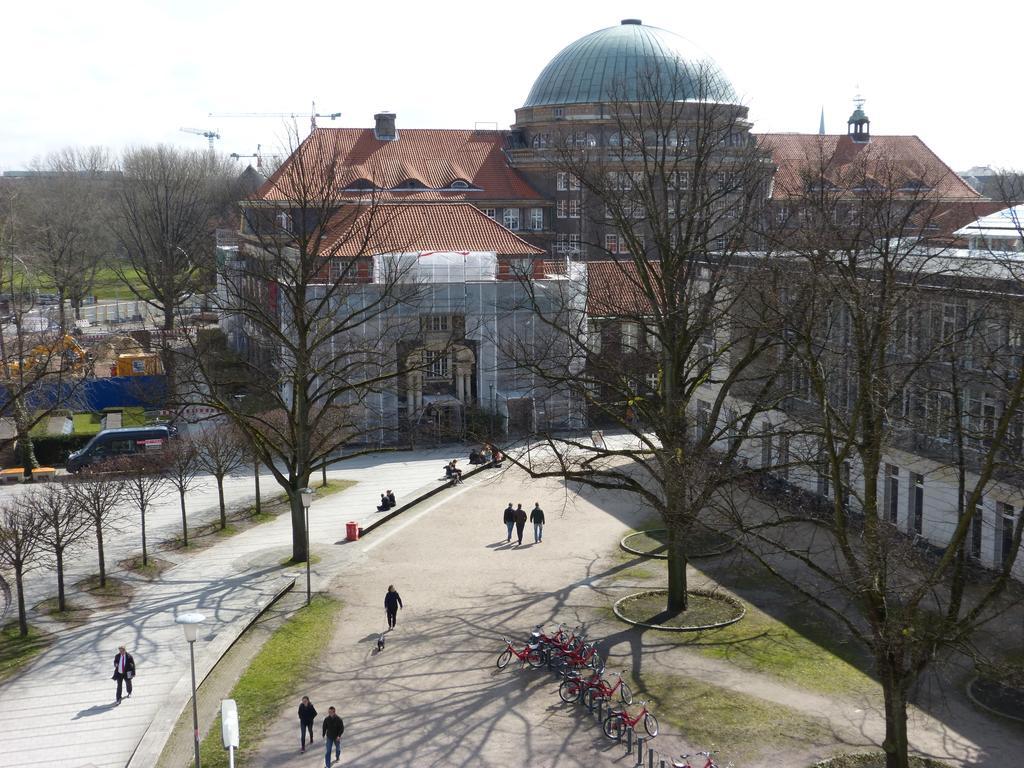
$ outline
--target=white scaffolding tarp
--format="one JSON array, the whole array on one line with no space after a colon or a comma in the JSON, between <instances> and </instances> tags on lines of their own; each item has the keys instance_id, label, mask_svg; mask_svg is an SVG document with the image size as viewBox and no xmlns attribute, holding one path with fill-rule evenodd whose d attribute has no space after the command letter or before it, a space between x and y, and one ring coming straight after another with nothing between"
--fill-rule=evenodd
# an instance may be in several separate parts
<instances>
[{"instance_id":1,"label":"white scaffolding tarp","mask_svg":"<svg viewBox=\"0 0 1024 768\"><path fill-rule=\"evenodd\" d=\"M496 280L497 257L495 252L479 252L419 251L393 254L382 254L374 256L374 282L381 283L393 280L396 273L402 282L431 283L459 283Z\"/></svg>"}]
</instances>

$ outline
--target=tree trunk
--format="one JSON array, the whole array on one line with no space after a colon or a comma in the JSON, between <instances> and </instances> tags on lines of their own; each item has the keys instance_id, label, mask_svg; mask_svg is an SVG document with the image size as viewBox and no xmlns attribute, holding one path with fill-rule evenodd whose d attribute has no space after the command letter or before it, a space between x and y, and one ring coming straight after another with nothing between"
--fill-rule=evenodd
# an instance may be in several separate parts
<instances>
[{"instance_id":1,"label":"tree trunk","mask_svg":"<svg viewBox=\"0 0 1024 768\"><path fill-rule=\"evenodd\" d=\"M55 551L56 561L56 567L58 587L58 610L63 613L66 609L65 586L64 580L63 559L63 549L58 547Z\"/></svg>"},{"instance_id":2,"label":"tree trunk","mask_svg":"<svg viewBox=\"0 0 1024 768\"><path fill-rule=\"evenodd\" d=\"M184 490L179 489L179 493L181 514L183 534L183 544L187 549L188 543L187 518L186 512L185 495Z\"/></svg>"},{"instance_id":3,"label":"tree trunk","mask_svg":"<svg viewBox=\"0 0 1024 768\"><path fill-rule=\"evenodd\" d=\"M58 287L57 292L59 315L59 328L62 335L67 332L67 318L65 304L65 291L61 288Z\"/></svg>"},{"instance_id":4,"label":"tree trunk","mask_svg":"<svg viewBox=\"0 0 1024 768\"><path fill-rule=\"evenodd\" d=\"M687 559L684 549L684 542L677 532L670 526L668 530L669 541L667 555L668 581L668 593L667 610L671 613L683 612L688 609L687 578L686 571Z\"/></svg>"},{"instance_id":5,"label":"tree trunk","mask_svg":"<svg viewBox=\"0 0 1024 768\"><path fill-rule=\"evenodd\" d=\"M255 514L257 515L261 514L261 502L260 479L259 469L260 463L257 458L254 462L254 475L255 497Z\"/></svg>"},{"instance_id":6,"label":"tree trunk","mask_svg":"<svg viewBox=\"0 0 1024 768\"><path fill-rule=\"evenodd\" d=\"M909 764L908 750L907 705L904 689L904 681L899 673L891 667L882 671L881 678L884 696L885 716L885 735L882 746L886 756L886 768L908 768Z\"/></svg>"},{"instance_id":7,"label":"tree trunk","mask_svg":"<svg viewBox=\"0 0 1024 768\"><path fill-rule=\"evenodd\" d=\"M325 487L328 485L327 470L326 460L322 468L322 480L321 487Z\"/></svg>"},{"instance_id":8,"label":"tree trunk","mask_svg":"<svg viewBox=\"0 0 1024 768\"><path fill-rule=\"evenodd\" d=\"M308 556L306 544L305 518L301 495L299 491L293 488L289 488L288 493L291 511L293 542L292 562L305 562Z\"/></svg>"},{"instance_id":9,"label":"tree trunk","mask_svg":"<svg viewBox=\"0 0 1024 768\"><path fill-rule=\"evenodd\" d=\"M225 530L227 524L225 503L223 485L223 476L221 475L216 477L219 504L220 520L220 524L221 530Z\"/></svg>"},{"instance_id":10,"label":"tree trunk","mask_svg":"<svg viewBox=\"0 0 1024 768\"><path fill-rule=\"evenodd\" d=\"M147 547L146 538L145 504L140 506L141 524L142 556L142 565L144 566L148 565Z\"/></svg>"},{"instance_id":11,"label":"tree trunk","mask_svg":"<svg viewBox=\"0 0 1024 768\"><path fill-rule=\"evenodd\" d=\"M18 607L19 637L27 637L28 633L27 613L26 612L23 583L23 573L21 568L15 569L15 581Z\"/></svg>"},{"instance_id":12,"label":"tree trunk","mask_svg":"<svg viewBox=\"0 0 1024 768\"><path fill-rule=\"evenodd\" d=\"M97 548L99 569L99 587L106 587L105 559L104 554L104 544L102 530L102 522L98 518L94 520L96 527Z\"/></svg>"}]
</instances>

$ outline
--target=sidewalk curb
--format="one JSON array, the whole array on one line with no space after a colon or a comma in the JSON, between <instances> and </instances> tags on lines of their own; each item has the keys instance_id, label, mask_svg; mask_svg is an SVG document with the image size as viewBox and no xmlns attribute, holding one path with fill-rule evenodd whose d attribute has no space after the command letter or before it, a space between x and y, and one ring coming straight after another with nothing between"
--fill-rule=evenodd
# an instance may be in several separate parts
<instances>
[{"instance_id":1,"label":"sidewalk curb","mask_svg":"<svg viewBox=\"0 0 1024 768\"><path fill-rule=\"evenodd\" d=\"M175 725L191 699L191 676L183 675L165 698L165 703L157 711L126 764L126 768L152 768L157 762L165 747ZM196 684L198 688L228 651L238 640L259 618L268 609L295 586L296 577L286 577L286 582L243 623L235 622L231 625L235 629L218 634L217 638L198 655L196 666Z\"/></svg>"}]
</instances>

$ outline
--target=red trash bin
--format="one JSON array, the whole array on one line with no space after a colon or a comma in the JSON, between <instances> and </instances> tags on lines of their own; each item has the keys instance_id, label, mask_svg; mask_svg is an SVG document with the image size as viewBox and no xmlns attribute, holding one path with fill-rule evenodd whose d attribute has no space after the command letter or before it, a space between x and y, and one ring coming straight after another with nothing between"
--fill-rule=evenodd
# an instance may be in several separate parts
<instances>
[{"instance_id":1,"label":"red trash bin","mask_svg":"<svg viewBox=\"0 0 1024 768\"><path fill-rule=\"evenodd\" d=\"M357 522L351 521L346 523L346 538L350 541L357 541L359 537L359 527Z\"/></svg>"}]
</instances>

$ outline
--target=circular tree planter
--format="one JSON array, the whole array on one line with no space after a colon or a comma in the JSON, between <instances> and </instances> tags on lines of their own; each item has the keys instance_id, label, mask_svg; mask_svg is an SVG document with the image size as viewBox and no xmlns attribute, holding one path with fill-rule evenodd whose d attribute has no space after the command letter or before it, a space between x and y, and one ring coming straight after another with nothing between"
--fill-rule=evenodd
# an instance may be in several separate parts
<instances>
[{"instance_id":1,"label":"circular tree planter","mask_svg":"<svg viewBox=\"0 0 1024 768\"><path fill-rule=\"evenodd\" d=\"M686 551L687 558L692 559L711 558L725 553L736 547L736 542L726 534L703 527L687 538ZM667 529L658 528L635 532L626 536L619 542L622 549L638 556L667 559Z\"/></svg>"},{"instance_id":2,"label":"circular tree planter","mask_svg":"<svg viewBox=\"0 0 1024 768\"><path fill-rule=\"evenodd\" d=\"M653 629L678 632L693 632L717 629L736 623L745 616L745 607L740 601L728 595L704 590L688 590L690 608L686 612L672 616L657 607L664 604L667 589L658 589L634 593L614 602L613 612L623 622L636 626Z\"/></svg>"},{"instance_id":3,"label":"circular tree planter","mask_svg":"<svg viewBox=\"0 0 1024 768\"><path fill-rule=\"evenodd\" d=\"M873 752L871 753L843 754L816 763L810 768L885 768L885 754L881 752ZM910 768L954 768L950 764L933 759L914 756L910 756L909 762Z\"/></svg>"},{"instance_id":4,"label":"circular tree planter","mask_svg":"<svg viewBox=\"0 0 1024 768\"><path fill-rule=\"evenodd\" d=\"M974 704L988 711L1005 718L1019 722L1024 722L1024 689L984 676L976 676L965 686L968 696Z\"/></svg>"}]
</instances>

